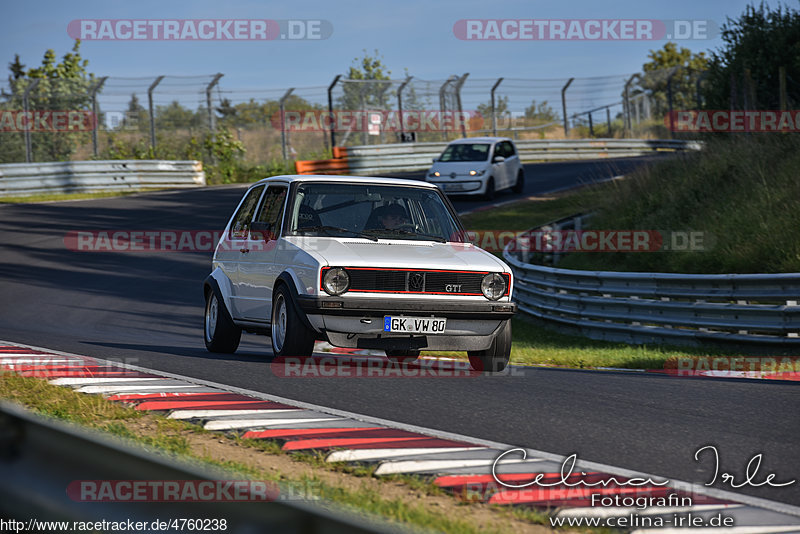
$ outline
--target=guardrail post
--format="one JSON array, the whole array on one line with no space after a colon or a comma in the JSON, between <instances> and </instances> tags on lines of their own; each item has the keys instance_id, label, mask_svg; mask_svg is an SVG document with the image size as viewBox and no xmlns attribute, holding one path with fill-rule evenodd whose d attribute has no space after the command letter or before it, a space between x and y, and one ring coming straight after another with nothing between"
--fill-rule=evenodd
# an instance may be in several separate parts
<instances>
[{"instance_id":1,"label":"guardrail post","mask_svg":"<svg viewBox=\"0 0 800 534\"><path fill-rule=\"evenodd\" d=\"M402 91L411 80L414 76L407 76L404 82L402 82L397 91L398 107L400 130L400 138L402 139L404 136L403 107L402 106Z\"/></svg>"},{"instance_id":2,"label":"guardrail post","mask_svg":"<svg viewBox=\"0 0 800 534\"><path fill-rule=\"evenodd\" d=\"M587 113L588 117L590 134L590 137L594 137L593 122L592 117L592 113L591 111Z\"/></svg>"},{"instance_id":3,"label":"guardrail post","mask_svg":"<svg viewBox=\"0 0 800 534\"><path fill-rule=\"evenodd\" d=\"M92 135L93 154L96 158L98 155L98 145L97 130L99 126L98 110L97 105L97 100L96 96L98 91L101 89L108 77L109 76L104 76L93 86L90 88L89 92L92 103L93 124Z\"/></svg>"},{"instance_id":4,"label":"guardrail post","mask_svg":"<svg viewBox=\"0 0 800 534\"><path fill-rule=\"evenodd\" d=\"M566 103L566 99L565 95L568 88L574 80L576 78L572 77L566 83L561 90L562 106L562 114L564 122L564 133L566 138L569 132L569 128L568 121Z\"/></svg>"},{"instance_id":5,"label":"guardrail post","mask_svg":"<svg viewBox=\"0 0 800 534\"><path fill-rule=\"evenodd\" d=\"M155 133L155 118L153 102L153 92L157 86L163 79L165 76L162 75L157 77L148 89L148 103L150 126L150 144L153 155L155 157L156 138Z\"/></svg>"},{"instance_id":6,"label":"guardrail post","mask_svg":"<svg viewBox=\"0 0 800 534\"><path fill-rule=\"evenodd\" d=\"M631 134L631 126L629 88L631 83L636 79L640 79L640 75L637 73L631 76L625 83L623 97L623 116L624 130L623 137L629 137Z\"/></svg>"},{"instance_id":7,"label":"guardrail post","mask_svg":"<svg viewBox=\"0 0 800 534\"><path fill-rule=\"evenodd\" d=\"M332 82L329 86L327 90L328 104L329 118L331 131L330 132L331 151L335 146L335 120L333 111L333 107L332 92L334 88L339 81L342 75L336 75Z\"/></svg>"},{"instance_id":8,"label":"guardrail post","mask_svg":"<svg viewBox=\"0 0 800 534\"><path fill-rule=\"evenodd\" d=\"M294 89L295 88L289 88L279 101L280 112L281 130L281 138L282 154L284 162L288 159L287 151L288 133L286 128L285 121L285 103L286 99L290 96Z\"/></svg>"},{"instance_id":9,"label":"guardrail post","mask_svg":"<svg viewBox=\"0 0 800 534\"><path fill-rule=\"evenodd\" d=\"M491 100L492 126L492 135L496 137L497 136L496 119L495 91L504 79L503 77L500 77L495 83L492 87L490 92Z\"/></svg>"},{"instance_id":10,"label":"guardrail post","mask_svg":"<svg viewBox=\"0 0 800 534\"><path fill-rule=\"evenodd\" d=\"M463 117L463 113L461 97L461 89L466 80L470 73L466 73L461 77L459 78L455 84L456 99L459 117ZM466 124L461 120L461 126L462 136L463 138L467 137L466 132Z\"/></svg>"},{"instance_id":11,"label":"guardrail post","mask_svg":"<svg viewBox=\"0 0 800 534\"><path fill-rule=\"evenodd\" d=\"M447 85L454 81L457 77L455 75L451 75L442 85L439 90L440 109L439 111L440 117L445 112L446 108L445 95L444 95ZM447 135L448 131L444 128L442 135L444 141L447 141Z\"/></svg>"},{"instance_id":12,"label":"guardrail post","mask_svg":"<svg viewBox=\"0 0 800 534\"><path fill-rule=\"evenodd\" d=\"M37 87L41 79L36 77L25 90L23 94L23 108L24 116L27 118L29 110L29 95L31 91ZM32 149L30 133L30 127L25 128L24 134L26 153L26 162L28 163L32 162Z\"/></svg>"},{"instance_id":13,"label":"guardrail post","mask_svg":"<svg viewBox=\"0 0 800 534\"><path fill-rule=\"evenodd\" d=\"M607 126L608 130L608 137L611 137L612 133L611 132L611 124L610 107L607 106L605 109L606 109Z\"/></svg>"}]
</instances>

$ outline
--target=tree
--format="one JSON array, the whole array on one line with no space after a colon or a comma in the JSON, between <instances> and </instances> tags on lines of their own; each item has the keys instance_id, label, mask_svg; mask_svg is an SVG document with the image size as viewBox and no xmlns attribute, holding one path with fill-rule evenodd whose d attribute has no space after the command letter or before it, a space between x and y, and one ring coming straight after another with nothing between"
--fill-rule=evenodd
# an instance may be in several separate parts
<instances>
[{"instance_id":1,"label":"tree","mask_svg":"<svg viewBox=\"0 0 800 534\"><path fill-rule=\"evenodd\" d=\"M137 95L133 93L127 107L126 113L121 125L121 129L132 130L137 130L143 132L149 130L149 114L140 103Z\"/></svg>"},{"instance_id":2,"label":"tree","mask_svg":"<svg viewBox=\"0 0 800 534\"><path fill-rule=\"evenodd\" d=\"M676 69L672 79L673 109L694 109L696 105L696 82L700 74L708 68L708 59L703 51L696 54L684 47L678 48L674 42L667 42L661 50L651 50L647 57L651 60L643 65L644 75L639 85L649 96L657 114L663 115L668 109L668 86L669 76L673 68ZM633 91L632 96L640 91Z\"/></svg>"},{"instance_id":3,"label":"tree","mask_svg":"<svg viewBox=\"0 0 800 534\"><path fill-rule=\"evenodd\" d=\"M532 100L531 105L525 109L525 118L537 122L547 123L559 120L560 118L556 111L552 108L546 100L541 102L537 105L536 100Z\"/></svg>"},{"instance_id":4,"label":"tree","mask_svg":"<svg viewBox=\"0 0 800 534\"><path fill-rule=\"evenodd\" d=\"M391 73L384 64L378 50L374 51L374 57L369 55L367 51L363 50L364 54L363 58L354 58L353 63L350 67L346 78L342 82L343 93L339 100L339 109L350 110L387 109L394 92L389 91L392 85L391 78Z\"/></svg>"},{"instance_id":5,"label":"tree","mask_svg":"<svg viewBox=\"0 0 800 534\"><path fill-rule=\"evenodd\" d=\"M17 55L9 67L10 74L9 79L10 93L2 93L6 100L2 107L11 110L23 110L23 95L25 91L35 79L40 80L29 96L29 105L31 111L91 111L90 87L96 82L95 76L87 71L88 61L82 58L79 51L80 41L76 40L71 52L66 53L58 63L54 50L50 49L45 52L40 66L26 70ZM68 159L80 143L88 142L89 132L58 131L31 133L31 142L35 160L59 161ZM0 161L23 161L25 158L23 134L5 139Z\"/></svg>"},{"instance_id":6,"label":"tree","mask_svg":"<svg viewBox=\"0 0 800 534\"><path fill-rule=\"evenodd\" d=\"M779 5L775 10L762 3L757 7L751 5L735 20L728 18L722 28L721 35L724 45L711 53L707 79L702 85L707 109L728 109L732 107L742 109L746 106L751 109L778 109L780 92L779 71L782 66L786 69L789 101L788 110L800 103L800 34L800 11Z\"/></svg>"}]
</instances>

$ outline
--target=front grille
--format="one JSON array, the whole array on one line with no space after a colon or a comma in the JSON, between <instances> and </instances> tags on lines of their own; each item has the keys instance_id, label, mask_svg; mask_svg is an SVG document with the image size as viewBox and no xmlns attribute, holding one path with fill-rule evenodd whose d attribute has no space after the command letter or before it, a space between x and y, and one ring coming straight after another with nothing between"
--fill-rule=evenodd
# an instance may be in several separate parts
<instances>
[{"instance_id":1,"label":"front grille","mask_svg":"<svg viewBox=\"0 0 800 534\"><path fill-rule=\"evenodd\" d=\"M416 270L396 269L359 268L346 268L350 278L350 287L348 292L358 292L428 294L463 295L482 295L481 288L481 282L487 271ZM323 276L326 269L323 269Z\"/></svg>"}]
</instances>

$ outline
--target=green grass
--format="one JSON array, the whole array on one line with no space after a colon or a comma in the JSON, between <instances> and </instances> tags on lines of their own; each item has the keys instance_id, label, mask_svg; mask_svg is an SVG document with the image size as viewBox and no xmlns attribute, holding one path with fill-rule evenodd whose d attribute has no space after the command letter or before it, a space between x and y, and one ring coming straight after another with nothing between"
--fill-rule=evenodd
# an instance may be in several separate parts
<instances>
[{"instance_id":1,"label":"green grass","mask_svg":"<svg viewBox=\"0 0 800 534\"><path fill-rule=\"evenodd\" d=\"M664 369L666 363L683 358L725 356L723 355L740 356L745 353L741 348L715 347L682 347L666 345L635 345L591 339L575 334L556 331L535 321L519 317L512 321L513 342L510 360L511 364L557 366L584 369L607 367L631 369ZM466 359L464 352L431 352L426 354ZM771 349L769 355L788 355L791 349Z\"/></svg>"},{"instance_id":2,"label":"green grass","mask_svg":"<svg viewBox=\"0 0 800 534\"><path fill-rule=\"evenodd\" d=\"M755 134L741 137L711 138L701 153L668 159L653 166L640 168L627 179L610 184L598 199L596 215L591 222L592 228L612 230L619 229L658 230L666 237L672 232L700 231L705 233L705 251L663 251L648 253L577 253L566 255L558 267L597 270L691 273L767 273L800 272L800 181L797 176L800 165L800 136L790 135Z\"/></svg>"},{"instance_id":3,"label":"green grass","mask_svg":"<svg viewBox=\"0 0 800 534\"><path fill-rule=\"evenodd\" d=\"M48 202L97 199L106 198L119 197L142 192L144 191L120 191L116 192L73 193L45 193L32 195L13 197L0 197L0 204L14 204ZM159 190L157 189L149 189L148 192Z\"/></svg>"},{"instance_id":4,"label":"green grass","mask_svg":"<svg viewBox=\"0 0 800 534\"><path fill-rule=\"evenodd\" d=\"M603 187L585 187L574 191L553 196L545 196L532 200L523 200L503 207L484 210L460 217L464 227L468 230L496 230L519 231L528 230L534 227L581 212L593 210L603 192Z\"/></svg>"},{"instance_id":5,"label":"green grass","mask_svg":"<svg viewBox=\"0 0 800 534\"><path fill-rule=\"evenodd\" d=\"M540 512L523 513L500 507L492 507L499 520L498 524L489 528L480 527L461 517L446 517L434 506L427 506L423 496L443 496L443 491L426 479L400 475L380 479L383 484L405 484L419 494L417 498L387 498L378 490L363 483L356 487L347 487L327 482L316 476L301 475L291 472L272 472L247 462L216 458L193 450L187 437L188 432L210 434L196 425L168 419L160 415L147 414L148 418L156 420L156 428L147 430L135 425L141 422L145 414L125 405L108 401L100 396L79 393L70 388L50 385L45 380L0 372L0 398L16 402L43 415L85 426L137 443L148 449L177 456L184 460L227 470L234 476L281 483L282 493L311 500L331 503L368 519L378 517L418 529L431 529L437 532L457 534L499 533L510 531L500 526L507 519L547 525L547 514ZM351 466L344 464L327 464L320 452L291 453L293 459L305 462L318 469L327 469L367 478L373 477L374 466ZM254 454L262 453L289 455L274 441L244 439L224 434L215 434L215 438L229 442L231 446L251 447Z\"/></svg>"}]
</instances>

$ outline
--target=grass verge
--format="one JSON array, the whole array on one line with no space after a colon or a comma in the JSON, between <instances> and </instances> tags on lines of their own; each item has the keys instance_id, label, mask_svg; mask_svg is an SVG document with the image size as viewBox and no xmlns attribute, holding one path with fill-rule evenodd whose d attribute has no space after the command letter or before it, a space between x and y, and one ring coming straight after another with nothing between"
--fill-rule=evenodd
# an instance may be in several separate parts
<instances>
[{"instance_id":1,"label":"grass verge","mask_svg":"<svg viewBox=\"0 0 800 534\"><path fill-rule=\"evenodd\" d=\"M117 197L120 197L143 192L145 191L121 191L117 192L74 193L46 193L33 195L14 197L0 197L0 204L15 204L80 200L86 200ZM146 192L157 191L160 189L151 189Z\"/></svg>"},{"instance_id":2,"label":"grass verge","mask_svg":"<svg viewBox=\"0 0 800 534\"><path fill-rule=\"evenodd\" d=\"M462 533L551 532L546 514L533 510L520 510L478 503L466 504L446 494L427 479L406 476L374 477L370 467L325 463L322 455L315 453L296 454L283 452L275 441L245 440L237 436L206 431L199 426L154 414L137 411L131 407L108 401L99 396L78 393L69 388L50 385L45 380L0 372L0 398L13 401L41 414L109 433L139 444L154 452L178 456L183 459L230 470L233 477L240 476L281 483L284 493L304 500L329 502L356 514L382 517L396 523L419 529L429 529L445 533Z\"/></svg>"}]
</instances>

